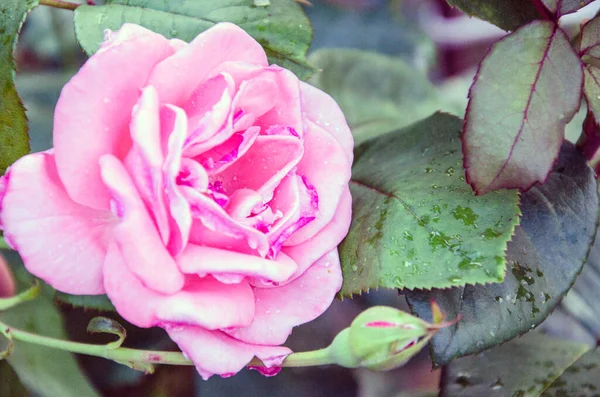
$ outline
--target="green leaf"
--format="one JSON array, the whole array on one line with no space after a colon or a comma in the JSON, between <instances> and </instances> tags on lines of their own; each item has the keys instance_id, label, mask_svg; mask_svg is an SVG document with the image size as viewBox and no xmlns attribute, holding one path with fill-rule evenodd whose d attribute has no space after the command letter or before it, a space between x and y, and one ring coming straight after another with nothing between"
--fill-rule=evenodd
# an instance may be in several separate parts
<instances>
[{"instance_id":1,"label":"green leaf","mask_svg":"<svg viewBox=\"0 0 600 397\"><path fill-rule=\"evenodd\" d=\"M20 381L17 374L6 360L2 360L0 363L0 396L9 397L27 397L30 395Z\"/></svg>"},{"instance_id":2,"label":"green leaf","mask_svg":"<svg viewBox=\"0 0 600 397\"><path fill-rule=\"evenodd\" d=\"M0 95L0 174L5 172L6 168L18 159L30 152L27 119L24 107L15 87L14 80L16 67L13 54L17 41L19 32L28 12L38 4L39 0L2 0L0 7L0 85L2 89Z\"/></svg>"},{"instance_id":3,"label":"green leaf","mask_svg":"<svg viewBox=\"0 0 600 397\"><path fill-rule=\"evenodd\" d=\"M466 115L462 140L467 180L479 195L503 188L518 188L526 190L536 183L543 183L552 168L564 139L565 126L574 116L579 108L583 76L579 57L575 53L565 33L552 22L544 21L527 25L496 43L482 62L469 94L470 100Z\"/></svg>"},{"instance_id":4,"label":"green leaf","mask_svg":"<svg viewBox=\"0 0 600 397\"><path fill-rule=\"evenodd\" d=\"M535 6L533 1L515 0L447 0L449 4L460 9L467 14L488 21L505 30L510 31L515 30L521 26L537 19L543 19L542 15Z\"/></svg>"},{"instance_id":5,"label":"green leaf","mask_svg":"<svg viewBox=\"0 0 600 397\"><path fill-rule=\"evenodd\" d=\"M442 107L438 94L423 72L416 70L400 59L366 51L341 49L319 50L309 57L310 62L322 70L314 75L309 82L332 96L343 110L357 145L368 139L402 128L428 116Z\"/></svg>"},{"instance_id":6,"label":"green leaf","mask_svg":"<svg viewBox=\"0 0 600 397\"><path fill-rule=\"evenodd\" d=\"M96 310L101 311L115 311L114 305L111 302L106 295L72 295L56 291L54 295L55 300L61 303L68 304L74 307L80 307L86 309Z\"/></svg>"},{"instance_id":7,"label":"green leaf","mask_svg":"<svg viewBox=\"0 0 600 397\"><path fill-rule=\"evenodd\" d=\"M448 397L502 397L506 396L521 397L537 397L553 383L563 372L569 368L589 349L588 345L555 339L536 332L528 334L520 338L480 354L467 357L457 360L447 367L441 381L441 395Z\"/></svg>"},{"instance_id":8,"label":"green leaf","mask_svg":"<svg viewBox=\"0 0 600 397\"><path fill-rule=\"evenodd\" d=\"M294 72L301 79L307 79L316 69L308 63L305 57L312 38L312 28L300 5L293 0L274 0L267 6L255 6L253 0L223 0L219 1L209 0L113 0L103 6L80 6L75 11L75 31L82 48L90 55L96 51L103 40L105 29L118 30L125 22L138 24L170 38L176 38L189 41L218 22L231 22L240 26L260 43L266 51L269 61Z\"/></svg>"},{"instance_id":9,"label":"green leaf","mask_svg":"<svg viewBox=\"0 0 600 397\"><path fill-rule=\"evenodd\" d=\"M120 347L124 341L126 337L126 331L124 327L116 321L109 318L98 316L100 317L94 317L89 323L87 329L88 333L108 333L117 336L119 340L107 344L107 349L115 349Z\"/></svg>"},{"instance_id":10,"label":"green leaf","mask_svg":"<svg viewBox=\"0 0 600 397\"><path fill-rule=\"evenodd\" d=\"M42 397L94 397L99 396L83 374L72 354L64 351L17 341L14 341L14 349L9 357L8 361L17 373L25 386L32 392ZM60 313L52 303L52 289L44 285L41 293L35 300L23 303L2 313L0 318L10 326L34 333L67 340L67 336ZM20 284L29 286L33 283L33 279L22 266L14 271Z\"/></svg>"},{"instance_id":11,"label":"green leaf","mask_svg":"<svg viewBox=\"0 0 600 397\"><path fill-rule=\"evenodd\" d=\"M461 126L460 118L438 113L414 125L366 142L356 149L352 180L350 186L353 198L353 218L349 233L340 248L344 281L340 294L345 297L376 287L397 288L444 288L461 285L503 281L506 263L504 256L506 246L518 221L518 195L516 191L501 191L482 197L475 197L462 176L459 133Z\"/></svg>"},{"instance_id":12,"label":"green leaf","mask_svg":"<svg viewBox=\"0 0 600 397\"><path fill-rule=\"evenodd\" d=\"M546 397L597 397L600 390L600 350L596 349L585 354L571 366L564 371L562 375L551 384L541 396Z\"/></svg>"},{"instance_id":13,"label":"green leaf","mask_svg":"<svg viewBox=\"0 0 600 397\"><path fill-rule=\"evenodd\" d=\"M477 353L511 339L528 331L542 322L560 302L577 278L587 257L596 234L599 201L595 176L582 154L571 143L565 142L558 162L546 183L521 195L521 221L507 247L508 272L502 284L470 286L445 290L415 291L407 293L407 300L413 313L427 321L432 317L430 302L432 298L451 319L462 314L462 320L453 326L440 330L434 337L430 345L432 359L435 366L442 366L461 356Z\"/></svg>"},{"instance_id":14,"label":"green leaf","mask_svg":"<svg viewBox=\"0 0 600 397\"><path fill-rule=\"evenodd\" d=\"M541 2L555 17L557 19L564 15L575 12L590 3L595 0L541 0Z\"/></svg>"},{"instance_id":15,"label":"green leaf","mask_svg":"<svg viewBox=\"0 0 600 397\"><path fill-rule=\"evenodd\" d=\"M581 34L580 46L579 50L583 60L588 61L584 66L584 93L589 109L593 114L596 120L600 120L600 18L596 17L585 24L582 29Z\"/></svg>"}]
</instances>

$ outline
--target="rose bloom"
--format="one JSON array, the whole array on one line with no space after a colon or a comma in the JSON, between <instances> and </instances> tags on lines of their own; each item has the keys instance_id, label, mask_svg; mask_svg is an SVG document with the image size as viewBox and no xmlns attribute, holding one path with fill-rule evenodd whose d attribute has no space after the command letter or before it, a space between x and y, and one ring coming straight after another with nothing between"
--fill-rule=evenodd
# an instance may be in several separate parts
<instances>
[{"instance_id":1,"label":"rose bloom","mask_svg":"<svg viewBox=\"0 0 600 397\"><path fill-rule=\"evenodd\" d=\"M234 375L255 356L264 362L261 372L272 374L291 351L283 345L293 327L316 318L328 308L342 281L337 246L348 231L351 215L351 197L348 189L354 142L341 110L330 96L298 79L291 71L268 64L264 49L238 26L221 22L188 43L169 39L136 25L126 24L117 32L108 32L103 44L63 89L54 114L54 149L25 156L12 166L0 185L0 219L7 241L20 253L28 270L58 290L71 294L107 294L121 316L138 327L162 327L194 363L202 377Z\"/></svg>"}]
</instances>

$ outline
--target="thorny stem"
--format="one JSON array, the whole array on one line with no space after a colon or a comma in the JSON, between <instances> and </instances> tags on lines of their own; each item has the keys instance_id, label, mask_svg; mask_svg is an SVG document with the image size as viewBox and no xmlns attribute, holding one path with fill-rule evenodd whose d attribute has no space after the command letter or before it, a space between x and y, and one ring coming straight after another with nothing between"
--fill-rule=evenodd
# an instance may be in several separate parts
<instances>
[{"instance_id":1,"label":"thorny stem","mask_svg":"<svg viewBox=\"0 0 600 397\"><path fill-rule=\"evenodd\" d=\"M40 0L40 4L56 8L72 10L74 10L82 4L80 4L72 3L60 0Z\"/></svg>"}]
</instances>

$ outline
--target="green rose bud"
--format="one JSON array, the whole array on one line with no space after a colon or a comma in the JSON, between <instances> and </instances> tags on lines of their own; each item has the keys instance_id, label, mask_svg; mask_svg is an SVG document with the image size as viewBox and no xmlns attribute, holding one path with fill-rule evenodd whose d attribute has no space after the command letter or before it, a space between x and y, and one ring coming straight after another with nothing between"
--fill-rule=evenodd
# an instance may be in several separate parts
<instances>
[{"instance_id":1,"label":"green rose bud","mask_svg":"<svg viewBox=\"0 0 600 397\"><path fill-rule=\"evenodd\" d=\"M403 365L426 345L438 329L447 326L453 323L443 323L443 316L436 304L432 303L434 318L434 325L428 322L392 307L376 306L368 309L359 315L349 327L340 332L333 342L327 349L332 362L345 367L353 368L362 367L378 371L390 370Z\"/></svg>"}]
</instances>

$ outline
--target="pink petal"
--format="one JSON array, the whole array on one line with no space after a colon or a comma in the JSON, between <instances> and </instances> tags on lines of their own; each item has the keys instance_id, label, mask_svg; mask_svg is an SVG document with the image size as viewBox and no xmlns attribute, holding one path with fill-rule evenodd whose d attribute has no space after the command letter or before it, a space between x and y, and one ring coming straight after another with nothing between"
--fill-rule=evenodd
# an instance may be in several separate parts
<instances>
[{"instance_id":1,"label":"pink petal","mask_svg":"<svg viewBox=\"0 0 600 397\"><path fill-rule=\"evenodd\" d=\"M293 280L303 274L316 260L337 247L346 235L350 227L352 210L352 200L349 188L346 188L343 194L332 221L313 237L303 243L293 246L283 247L281 251L294 259L298 266L298 270L289 280Z\"/></svg>"},{"instance_id":2,"label":"pink petal","mask_svg":"<svg viewBox=\"0 0 600 397\"><path fill-rule=\"evenodd\" d=\"M284 254L278 255L276 260L264 259L258 256L245 254L232 251L191 244L189 244L183 253L177 258L177 262L182 272L190 274L197 274L201 276L212 275L238 275L258 278L265 282L282 282L288 279L297 269L296 263Z\"/></svg>"},{"instance_id":3,"label":"pink petal","mask_svg":"<svg viewBox=\"0 0 600 397\"><path fill-rule=\"evenodd\" d=\"M116 214L122 221L114 228L114 236L129 269L149 288L162 293L174 293L183 287L184 279L173 259L164 246L142 200L139 195L131 178L120 161L111 155L106 155L100 158L101 174L104 182L111 193Z\"/></svg>"},{"instance_id":4,"label":"pink petal","mask_svg":"<svg viewBox=\"0 0 600 397\"><path fill-rule=\"evenodd\" d=\"M16 290L15 283L14 279L9 266L4 257L0 253L0 298L4 298L9 297L14 295Z\"/></svg>"},{"instance_id":5,"label":"pink petal","mask_svg":"<svg viewBox=\"0 0 600 397\"><path fill-rule=\"evenodd\" d=\"M266 346L246 344L217 331L208 331L199 327L177 327L166 330L170 337L194 363L198 372L205 381L213 375L219 375L226 377L232 376L242 369L256 356L268 367L279 366L292 351L284 346Z\"/></svg>"},{"instance_id":6,"label":"pink petal","mask_svg":"<svg viewBox=\"0 0 600 397\"><path fill-rule=\"evenodd\" d=\"M235 122L234 126L235 130L248 128L253 125L254 121L275 107L278 102L279 90L270 73L262 73L262 74L250 80L243 81L240 86L234 99L233 105L236 112L241 111L243 115Z\"/></svg>"},{"instance_id":7,"label":"pink petal","mask_svg":"<svg viewBox=\"0 0 600 397\"><path fill-rule=\"evenodd\" d=\"M316 217L311 223L300 229L283 244L288 246L300 244L312 237L332 220L341 197L347 186L350 179L351 167L347 154L337 141L330 135L313 124L308 123L305 127L304 146L304 155L297 168L296 173L306 178L316 188L319 199L319 210Z\"/></svg>"},{"instance_id":8,"label":"pink petal","mask_svg":"<svg viewBox=\"0 0 600 397\"><path fill-rule=\"evenodd\" d=\"M268 203L273 211L283 213L283 217L274 224L268 232L268 236L271 247L269 253L270 257L275 257L279 253L284 242L299 229L315 219L315 212L317 208L311 205L311 198L301 178L297 175L287 175L274 191L274 198Z\"/></svg>"},{"instance_id":9,"label":"pink petal","mask_svg":"<svg viewBox=\"0 0 600 397\"><path fill-rule=\"evenodd\" d=\"M28 155L14 163L5 177L7 182L0 215L0 221L5 231L5 236L19 252L28 270L60 291L72 294L103 294L102 265L116 219L110 211L96 210L73 202L66 193L57 173L53 155L47 152Z\"/></svg>"},{"instance_id":10,"label":"pink petal","mask_svg":"<svg viewBox=\"0 0 600 397\"><path fill-rule=\"evenodd\" d=\"M255 288L256 308L253 322L247 327L224 330L228 335L247 343L274 345L284 343L291 332L293 327L311 321L322 314L330 305L337 291L341 288L342 278L338 254L336 248L315 262L302 276L287 285L276 288Z\"/></svg>"},{"instance_id":11,"label":"pink petal","mask_svg":"<svg viewBox=\"0 0 600 397\"><path fill-rule=\"evenodd\" d=\"M113 34L111 40L115 42L91 57L80 70L63 89L56 107L54 126L54 145L58 172L68 194L76 202L96 208L108 209L109 203L109 194L101 181L98 160L103 154L112 154L122 160L132 144L129 135L129 127L131 112L139 97L139 90L144 87L150 72L157 63L175 52L164 37L148 31L125 40L120 40L120 31ZM128 25L122 34L129 36L132 27Z\"/></svg>"},{"instance_id":12,"label":"pink petal","mask_svg":"<svg viewBox=\"0 0 600 397\"><path fill-rule=\"evenodd\" d=\"M281 181L301 160L303 152L302 143L298 138L291 136L259 136L246 154L217 176L223 181L223 188L228 192L232 192L238 189L246 188L259 192L266 201L270 200L274 190Z\"/></svg>"},{"instance_id":13,"label":"pink petal","mask_svg":"<svg viewBox=\"0 0 600 397\"><path fill-rule=\"evenodd\" d=\"M193 93L183 108L187 113L189 120L189 135L186 141L186 146L195 142L204 142L216 134L225 124L229 116L232 100L234 93L233 82L230 76L226 73L222 73L208 80L200 85Z\"/></svg>"},{"instance_id":14,"label":"pink petal","mask_svg":"<svg viewBox=\"0 0 600 397\"><path fill-rule=\"evenodd\" d=\"M268 64L266 56L260 44L239 27L230 23L219 23L197 36L187 47L180 50L173 56L160 63L151 74L149 84L156 87L162 102L180 106L184 104L199 85L208 78L210 72L223 62L235 60L264 66Z\"/></svg>"},{"instance_id":15,"label":"pink petal","mask_svg":"<svg viewBox=\"0 0 600 397\"><path fill-rule=\"evenodd\" d=\"M112 244L109 249L104 268L104 283L108 296L120 315L132 324L141 327L180 325L196 325L209 329L216 329L243 325L251 322L254 314L254 300L251 288L244 282L233 285L224 285L209 277L202 279L194 277L188 279L183 289L172 294L164 295L145 287L139 279L129 270L124 256L116 244Z\"/></svg>"},{"instance_id":16,"label":"pink petal","mask_svg":"<svg viewBox=\"0 0 600 397\"><path fill-rule=\"evenodd\" d=\"M354 140L343 113L333 98L324 92L304 82L300 82L301 103L303 112L305 112L305 118L315 123L334 137L342 147L351 163L353 159Z\"/></svg>"},{"instance_id":17,"label":"pink petal","mask_svg":"<svg viewBox=\"0 0 600 397\"><path fill-rule=\"evenodd\" d=\"M169 220L165 202L164 181L161 170L164 162L164 156L161 144L161 137L158 99L156 91L152 86L147 86L142 92L140 99L134 108L130 127L133 147L125 159L125 164L144 200L148 206L160 233L163 243L167 243L170 237Z\"/></svg>"},{"instance_id":18,"label":"pink petal","mask_svg":"<svg viewBox=\"0 0 600 397\"><path fill-rule=\"evenodd\" d=\"M166 105L166 108L174 114L173 123L172 127L166 130L170 132L168 142L168 153L163 168L165 182L165 191L168 199L170 215L172 219L171 226L171 239L169 242L169 252L175 256L181 253L188 241L192 222L190 206L177 185L177 179L182 168L182 160L183 148L187 133L187 117L185 112L180 108L170 105Z\"/></svg>"},{"instance_id":19,"label":"pink petal","mask_svg":"<svg viewBox=\"0 0 600 397\"><path fill-rule=\"evenodd\" d=\"M261 256L265 256L269 248L269 244L265 235L252 227L246 226L232 218L227 212L212 199L192 189L183 186L181 188L191 206L194 221L191 229L189 242L196 244L208 246L246 253L260 253Z\"/></svg>"},{"instance_id":20,"label":"pink petal","mask_svg":"<svg viewBox=\"0 0 600 397\"><path fill-rule=\"evenodd\" d=\"M301 136L303 135L301 109L299 81L297 77L291 72L285 69L274 66L270 68L272 71L272 78L277 84L279 95L276 103L274 107L257 121L256 125L261 126L264 130L273 125L285 125L294 128Z\"/></svg>"},{"instance_id":21,"label":"pink petal","mask_svg":"<svg viewBox=\"0 0 600 397\"><path fill-rule=\"evenodd\" d=\"M204 165L208 172L212 174L221 172L234 163L237 159L245 154L251 147L260 132L260 127L250 127L244 131L238 132L232 135L228 140L221 144L206 151L194 159Z\"/></svg>"}]
</instances>

